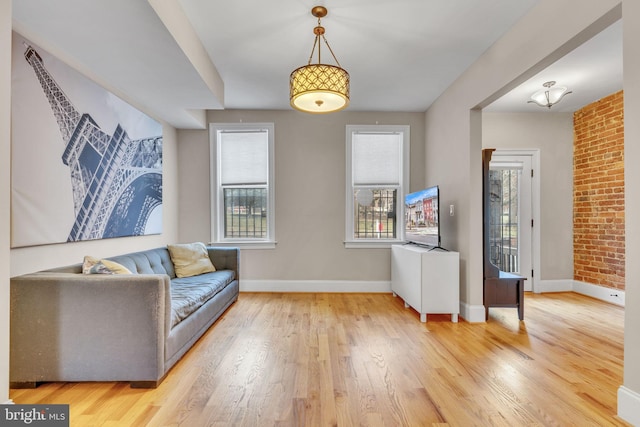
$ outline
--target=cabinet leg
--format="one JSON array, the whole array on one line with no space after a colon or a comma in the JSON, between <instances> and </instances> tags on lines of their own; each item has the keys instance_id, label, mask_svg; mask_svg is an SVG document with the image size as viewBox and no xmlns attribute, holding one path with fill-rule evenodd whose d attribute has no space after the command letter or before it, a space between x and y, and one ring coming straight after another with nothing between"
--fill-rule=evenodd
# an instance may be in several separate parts
<instances>
[{"instance_id":1,"label":"cabinet leg","mask_svg":"<svg viewBox=\"0 0 640 427\"><path fill-rule=\"evenodd\" d=\"M518 284L518 312L519 320L524 320L524 280L520 280Z\"/></svg>"},{"instance_id":2,"label":"cabinet leg","mask_svg":"<svg viewBox=\"0 0 640 427\"><path fill-rule=\"evenodd\" d=\"M427 321L427 314L425 313L420 313L420 320L422 323L426 323Z\"/></svg>"},{"instance_id":3,"label":"cabinet leg","mask_svg":"<svg viewBox=\"0 0 640 427\"><path fill-rule=\"evenodd\" d=\"M451 321L454 323L458 323L458 314L451 314Z\"/></svg>"}]
</instances>

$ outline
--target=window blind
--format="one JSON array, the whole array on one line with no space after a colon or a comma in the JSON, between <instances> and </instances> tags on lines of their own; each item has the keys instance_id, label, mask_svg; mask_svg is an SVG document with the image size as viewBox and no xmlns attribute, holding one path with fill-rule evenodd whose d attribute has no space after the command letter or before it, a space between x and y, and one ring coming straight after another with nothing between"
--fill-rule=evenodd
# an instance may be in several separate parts
<instances>
[{"instance_id":1,"label":"window blind","mask_svg":"<svg viewBox=\"0 0 640 427\"><path fill-rule=\"evenodd\" d=\"M353 185L399 185L402 181L401 171L402 153L402 135L398 133L384 133L380 134L372 133L355 133L352 135L353 175Z\"/></svg>"},{"instance_id":2,"label":"window blind","mask_svg":"<svg viewBox=\"0 0 640 427\"><path fill-rule=\"evenodd\" d=\"M236 132L229 132L219 131L221 166L221 185L266 185L268 180L268 132L265 130L258 131Z\"/></svg>"}]
</instances>

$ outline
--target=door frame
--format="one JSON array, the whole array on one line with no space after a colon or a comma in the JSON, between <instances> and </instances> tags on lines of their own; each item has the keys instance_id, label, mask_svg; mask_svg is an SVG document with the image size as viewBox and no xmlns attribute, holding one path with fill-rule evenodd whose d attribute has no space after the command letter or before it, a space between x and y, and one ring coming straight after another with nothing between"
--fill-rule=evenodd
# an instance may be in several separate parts
<instances>
[{"instance_id":1,"label":"door frame","mask_svg":"<svg viewBox=\"0 0 640 427\"><path fill-rule=\"evenodd\" d=\"M541 227L540 220L540 149L514 149L510 148L506 149L497 148L492 154L492 160L499 161L498 157L519 157L523 156L530 157L533 176L531 179L531 217L533 221L533 225L531 235L531 261L533 270L532 285L532 292L537 293L541 293L542 289L540 284L541 276L540 253L540 231Z\"/></svg>"}]
</instances>

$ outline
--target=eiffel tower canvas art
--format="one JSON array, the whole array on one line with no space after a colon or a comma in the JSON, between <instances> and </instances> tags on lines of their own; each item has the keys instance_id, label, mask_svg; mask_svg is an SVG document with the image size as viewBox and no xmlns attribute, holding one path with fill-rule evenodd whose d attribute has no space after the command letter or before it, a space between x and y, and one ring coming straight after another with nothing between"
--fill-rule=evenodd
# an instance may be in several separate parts
<instances>
[{"instance_id":1,"label":"eiffel tower canvas art","mask_svg":"<svg viewBox=\"0 0 640 427\"><path fill-rule=\"evenodd\" d=\"M28 67L16 67L17 55L13 56L16 77L12 83L12 220L13 226L12 247L149 234L161 233L162 181L162 126L23 38L20 48L15 41L21 37L14 32L14 49L19 48ZM65 168L67 176L61 177Z\"/></svg>"}]
</instances>

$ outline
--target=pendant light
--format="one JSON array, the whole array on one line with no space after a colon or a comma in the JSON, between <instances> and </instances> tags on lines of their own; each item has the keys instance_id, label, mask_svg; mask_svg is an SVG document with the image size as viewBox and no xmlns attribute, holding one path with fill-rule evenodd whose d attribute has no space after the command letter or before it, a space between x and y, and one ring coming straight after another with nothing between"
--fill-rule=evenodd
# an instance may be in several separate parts
<instances>
[{"instance_id":1,"label":"pendant light","mask_svg":"<svg viewBox=\"0 0 640 427\"><path fill-rule=\"evenodd\" d=\"M321 114L339 111L347 107L349 103L350 80L348 72L341 67L336 57L324 36L325 30L321 25L321 19L327 15L327 9L322 6L314 6L311 11L312 15L318 18L318 24L314 29L315 38L308 64L294 70L290 76L290 103L293 108L304 112ZM321 37L338 66L321 63ZM313 57L317 47L317 64L312 64Z\"/></svg>"},{"instance_id":2,"label":"pendant light","mask_svg":"<svg viewBox=\"0 0 640 427\"><path fill-rule=\"evenodd\" d=\"M527 103L535 103L540 106L550 108L557 103L566 95L572 93L571 91L567 91L567 87L555 87L556 81L548 81L543 84L544 89L538 91L531 95L531 100Z\"/></svg>"}]
</instances>

